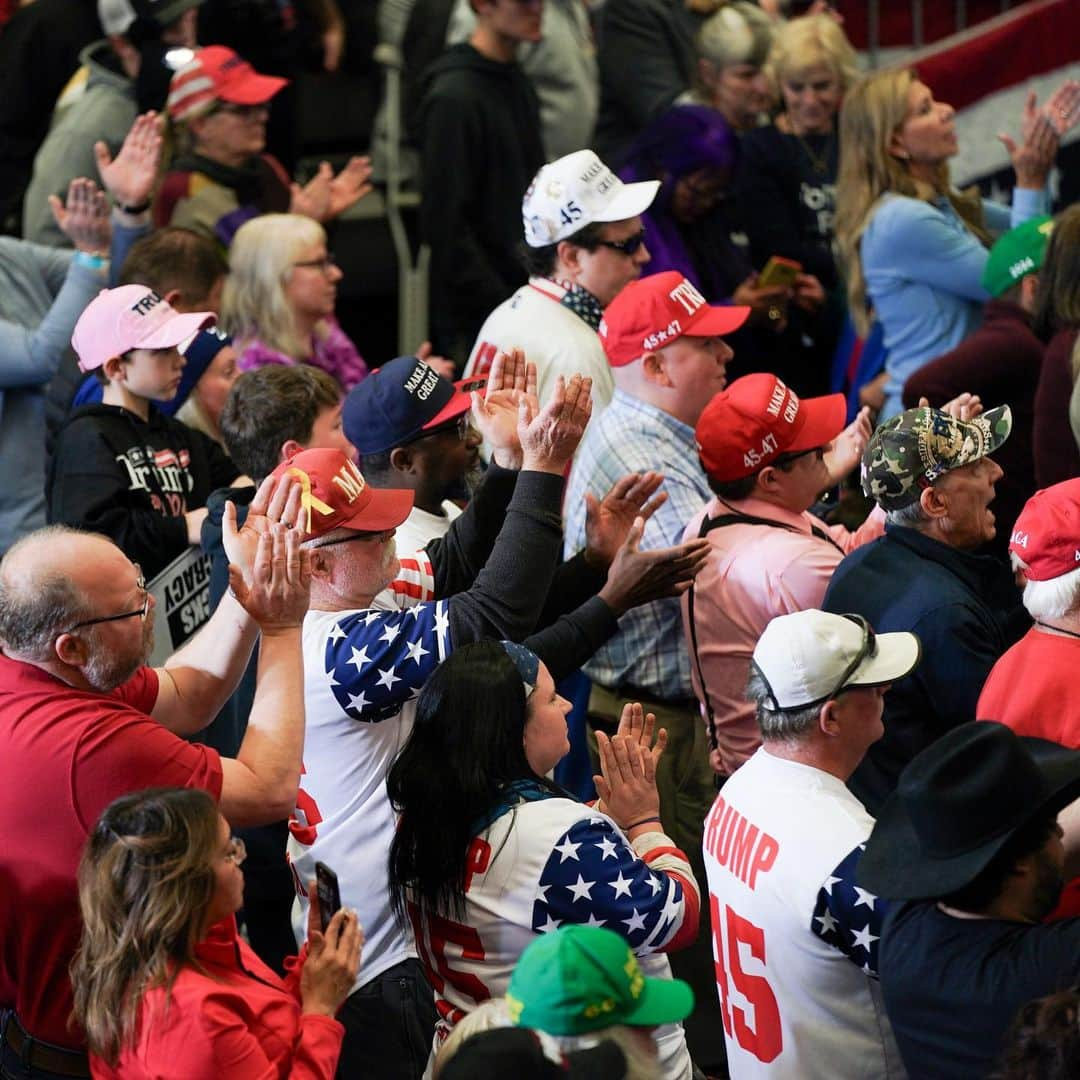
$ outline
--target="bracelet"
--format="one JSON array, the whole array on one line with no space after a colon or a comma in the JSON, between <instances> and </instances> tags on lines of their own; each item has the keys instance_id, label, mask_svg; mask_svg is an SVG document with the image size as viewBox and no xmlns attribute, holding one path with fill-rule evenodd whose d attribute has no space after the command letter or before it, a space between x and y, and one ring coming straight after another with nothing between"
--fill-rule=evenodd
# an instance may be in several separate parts
<instances>
[{"instance_id":1,"label":"bracelet","mask_svg":"<svg viewBox=\"0 0 1080 1080\"><path fill-rule=\"evenodd\" d=\"M73 261L86 268L97 271L105 268L109 262L109 258L108 254L86 252L80 250L75 252Z\"/></svg>"},{"instance_id":2,"label":"bracelet","mask_svg":"<svg viewBox=\"0 0 1080 1080\"><path fill-rule=\"evenodd\" d=\"M126 214L133 215L138 215L143 213L149 209L151 205L151 201L147 199L136 205L126 205L117 203L115 208Z\"/></svg>"},{"instance_id":3,"label":"bracelet","mask_svg":"<svg viewBox=\"0 0 1080 1080\"><path fill-rule=\"evenodd\" d=\"M662 824L660 818L656 817L649 817L651 818L642 819L627 826L627 832L639 826L655 822L658 824Z\"/></svg>"}]
</instances>

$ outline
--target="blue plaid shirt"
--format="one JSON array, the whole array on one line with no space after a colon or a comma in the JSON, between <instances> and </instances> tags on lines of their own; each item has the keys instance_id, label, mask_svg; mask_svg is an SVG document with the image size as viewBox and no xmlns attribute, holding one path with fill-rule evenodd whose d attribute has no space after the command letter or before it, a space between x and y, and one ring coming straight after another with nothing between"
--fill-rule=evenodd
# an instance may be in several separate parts
<instances>
[{"instance_id":1,"label":"blue plaid shirt","mask_svg":"<svg viewBox=\"0 0 1080 1080\"><path fill-rule=\"evenodd\" d=\"M650 549L680 544L686 525L707 503L712 495L699 461L693 429L664 411L617 389L609 406L591 422L576 455L565 500L565 552L568 557L585 546L585 492L601 498L616 480L630 472L662 471L668 499L646 524L641 548ZM619 618L620 631L601 648L583 670L598 684L613 689L627 682L663 700L693 697L689 656L684 636L679 598L669 598L636 608Z\"/></svg>"}]
</instances>

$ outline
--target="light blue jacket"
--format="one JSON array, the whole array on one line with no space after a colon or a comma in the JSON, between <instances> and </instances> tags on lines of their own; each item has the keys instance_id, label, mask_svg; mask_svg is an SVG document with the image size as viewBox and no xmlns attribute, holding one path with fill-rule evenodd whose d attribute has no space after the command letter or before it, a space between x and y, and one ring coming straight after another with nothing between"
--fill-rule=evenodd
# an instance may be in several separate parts
<instances>
[{"instance_id":1,"label":"light blue jacket","mask_svg":"<svg viewBox=\"0 0 1080 1080\"><path fill-rule=\"evenodd\" d=\"M860 251L867 292L884 332L884 343L888 350L886 400L881 416L883 420L902 411L901 393L905 380L925 363L958 345L980 323L983 303L989 298L980 283L989 253L944 198L934 203L888 193L880 200L862 238ZM988 229L996 235L1046 211L1048 200L1045 192L1016 188L1011 209L983 200L984 220Z\"/></svg>"},{"instance_id":2,"label":"light blue jacket","mask_svg":"<svg viewBox=\"0 0 1080 1080\"><path fill-rule=\"evenodd\" d=\"M104 270L93 270L75 261L73 252L0 236L0 478L0 555L23 535L45 524L45 445L44 390L69 345L74 326L87 304L108 284ZM112 265L119 267L132 241L149 231L149 226L122 227L113 217Z\"/></svg>"}]
</instances>

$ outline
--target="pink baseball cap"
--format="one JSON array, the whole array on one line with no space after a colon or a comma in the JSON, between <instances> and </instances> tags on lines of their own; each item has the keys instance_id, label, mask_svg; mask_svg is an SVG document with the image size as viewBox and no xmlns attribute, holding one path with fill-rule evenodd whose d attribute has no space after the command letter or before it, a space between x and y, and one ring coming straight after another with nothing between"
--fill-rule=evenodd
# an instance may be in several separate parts
<instances>
[{"instance_id":1,"label":"pink baseball cap","mask_svg":"<svg viewBox=\"0 0 1080 1080\"><path fill-rule=\"evenodd\" d=\"M288 83L287 79L259 74L252 65L226 46L213 45L199 49L192 60L178 69L172 76L167 102L167 111L173 121L183 121L206 112L215 101L241 105L260 105L266 103Z\"/></svg>"},{"instance_id":2,"label":"pink baseball cap","mask_svg":"<svg viewBox=\"0 0 1080 1080\"><path fill-rule=\"evenodd\" d=\"M162 349L178 347L216 319L214 312L179 313L159 295L147 286L132 284L104 290L86 307L75 326L71 342L77 355L80 370L87 372L102 367L109 358L121 355L133 349Z\"/></svg>"},{"instance_id":3,"label":"pink baseball cap","mask_svg":"<svg viewBox=\"0 0 1080 1080\"><path fill-rule=\"evenodd\" d=\"M1027 502L1016 520L1009 542L1009 550L1025 563L1024 576L1030 581L1048 581L1080 568L1080 479L1071 479L1037 491Z\"/></svg>"},{"instance_id":4,"label":"pink baseball cap","mask_svg":"<svg viewBox=\"0 0 1080 1080\"><path fill-rule=\"evenodd\" d=\"M657 349L669 345L682 336L711 337L728 334L741 327L751 313L748 306L710 306L692 283L677 271L666 271L632 282L625 287L605 310L599 326L599 335L610 365L614 367L624 366Z\"/></svg>"},{"instance_id":5,"label":"pink baseball cap","mask_svg":"<svg viewBox=\"0 0 1080 1080\"><path fill-rule=\"evenodd\" d=\"M721 482L730 482L750 475L772 463L782 454L803 452L821 447L835 439L845 427L846 401L843 394L801 399L773 374L755 373L741 377L713 397L700 416L695 434L702 463L711 479Z\"/></svg>"}]
</instances>

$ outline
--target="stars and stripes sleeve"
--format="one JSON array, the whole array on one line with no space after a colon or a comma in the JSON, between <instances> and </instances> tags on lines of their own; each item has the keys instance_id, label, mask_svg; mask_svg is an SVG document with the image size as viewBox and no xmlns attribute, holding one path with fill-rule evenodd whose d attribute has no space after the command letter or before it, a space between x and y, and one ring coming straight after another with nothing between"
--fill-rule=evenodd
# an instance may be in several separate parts
<instances>
[{"instance_id":1,"label":"stars and stripes sleeve","mask_svg":"<svg viewBox=\"0 0 1080 1080\"><path fill-rule=\"evenodd\" d=\"M871 977L878 978L878 943L888 906L887 902L855 884L856 869L866 844L860 844L850 851L826 879L819 890L811 922L811 931L822 940L835 948Z\"/></svg>"},{"instance_id":2,"label":"stars and stripes sleeve","mask_svg":"<svg viewBox=\"0 0 1080 1080\"><path fill-rule=\"evenodd\" d=\"M399 556L400 568L399 573L386 589L391 594L394 606L402 610L435 600L435 588L434 573L431 561L426 552L422 550L409 555Z\"/></svg>"},{"instance_id":3,"label":"stars and stripes sleeve","mask_svg":"<svg viewBox=\"0 0 1080 1080\"><path fill-rule=\"evenodd\" d=\"M345 713L353 719L366 722L378 722L396 715L406 702L418 696L420 689L437 665L445 659L451 648L446 601L413 606L400 613L375 610L347 613L330 625L324 650L325 673L335 699Z\"/></svg>"},{"instance_id":4,"label":"stars and stripes sleeve","mask_svg":"<svg viewBox=\"0 0 1080 1080\"><path fill-rule=\"evenodd\" d=\"M610 820L599 814L580 820L562 833L553 847L541 874L532 911L532 929L543 934L566 923L605 927L619 933L639 955L667 951L684 946L697 932L697 894L681 875L654 869L638 856Z\"/></svg>"}]
</instances>

